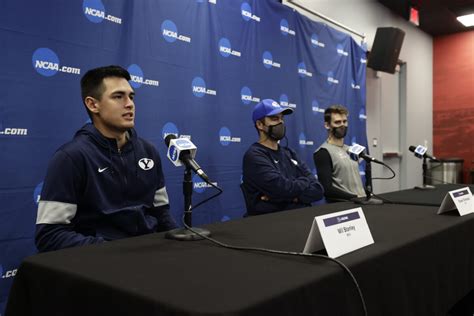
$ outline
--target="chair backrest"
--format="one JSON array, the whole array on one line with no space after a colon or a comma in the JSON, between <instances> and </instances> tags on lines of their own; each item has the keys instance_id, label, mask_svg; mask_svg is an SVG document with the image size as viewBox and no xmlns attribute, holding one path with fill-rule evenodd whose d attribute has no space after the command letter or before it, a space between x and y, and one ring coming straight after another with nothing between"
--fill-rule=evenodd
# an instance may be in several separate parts
<instances>
[{"instance_id":1,"label":"chair backrest","mask_svg":"<svg viewBox=\"0 0 474 316\"><path fill-rule=\"evenodd\" d=\"M244 215L244 217L248 216L249 212L251 208L250 198L248 193L243 183L241 183L240 186L240 188L242 192L244 198L246 209L247 212Z\"/></svg>"}]
</instances>

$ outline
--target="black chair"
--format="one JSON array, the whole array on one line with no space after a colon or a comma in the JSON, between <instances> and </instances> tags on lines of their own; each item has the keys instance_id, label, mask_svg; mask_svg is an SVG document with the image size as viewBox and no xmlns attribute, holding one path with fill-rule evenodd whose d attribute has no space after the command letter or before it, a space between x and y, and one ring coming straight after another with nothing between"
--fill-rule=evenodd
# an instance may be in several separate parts
<instances>
[{"instance_id":1,"label":"black chair","mask_svg":"<svg viewBox=\"0 0 474 316\"><path fill-rule=\"evenodd\" d=\"M245 212L244 217L247 217L251 208L250 198L248 193L243 183L241 183L240 186L240 188L242 192L244 198L246 209L246 214Z\"/></svg>"}]
</instances>

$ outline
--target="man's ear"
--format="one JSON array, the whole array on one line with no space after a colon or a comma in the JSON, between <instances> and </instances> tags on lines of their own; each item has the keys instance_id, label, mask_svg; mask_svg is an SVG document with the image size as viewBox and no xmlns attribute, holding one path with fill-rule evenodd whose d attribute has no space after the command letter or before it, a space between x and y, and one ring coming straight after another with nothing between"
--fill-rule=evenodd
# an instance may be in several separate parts
<instances>
[{"instance_id":1,"label":"man's ear","mask_svg":"<svg viewBox=\"0 0 474 316\"><path fill-rule=\"evenodd\" d=\"M89 111L93 113L97 113L99 112L99 108L97 100L94 98L89 96L85 98L84 102Z\"/></svg>"},{"instance_id":2,"label":"man's ear","mask_svg":"<svg viewBox=\"0 0 474 316\"><path fill-rule=\"evenodd\" d=\"M330 128L330 126L328 122L324 122L324 126L328 131Z\"/></svg>"},{"instance_id":3,"label":"man's ear","mask_svg":"<svg viewBox=\"0 0 474 316\"><path fill-rule=\"evenodd\" d=\"M264 125L262 121L261 120L257 120L256 122L256 126L258 130L263 130Z\"/></svg>"}]
</instances>

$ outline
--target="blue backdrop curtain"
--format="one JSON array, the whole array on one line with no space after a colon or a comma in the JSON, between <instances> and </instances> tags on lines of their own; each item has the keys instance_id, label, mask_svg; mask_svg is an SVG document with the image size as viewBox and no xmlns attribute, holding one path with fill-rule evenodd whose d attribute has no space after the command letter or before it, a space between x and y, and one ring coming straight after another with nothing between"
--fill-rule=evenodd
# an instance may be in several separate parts
<instances>
[{"instance_id":1,"label":"blue backdrop curtain","mask_svg":"<svg viewBox=\"0 0 474 316\"><path fill-rule=\"evenodd\" d=\"M258 137L251 119L252 107L261 99L270 98L295 109L294 115L287 117L288 145L296 150L316 174L311 155L328 136L323 124L323 110L331 104L342 104L350 109L350 126L346 143L356 142L366 146L365 83L366 62L364 49L349 36L322 23L317 23L274 0L145 0L141 1L123 0L50 0L40 1L18 0L0 0L0 173L0 315L16 270L22 258L35 252L33 239L37 205L48 161L58 147L69 140L88 118L80 97L79 79L88 69L116 63L128 69L133 77L131 83L136 91L136 128L140 136L154 143L161 154L173 216L179 220L182 213L181 185L183 169L174 167L167 159L163 137L170 133L190 138L198 146L197 159L205 171L225 191L220 197L194 211L194 225L239 218L245 211L240 189L242 157L245 151ZM194 177L194 203L213 194L213 189Z\"/></svg>"}]
</instances>

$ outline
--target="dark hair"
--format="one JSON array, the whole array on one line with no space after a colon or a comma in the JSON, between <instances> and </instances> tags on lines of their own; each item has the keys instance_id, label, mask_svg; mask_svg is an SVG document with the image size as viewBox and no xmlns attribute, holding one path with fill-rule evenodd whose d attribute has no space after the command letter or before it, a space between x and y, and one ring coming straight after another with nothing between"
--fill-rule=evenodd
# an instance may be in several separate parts
<instances>
[{"instance_id":1,"label":"dark hair","mask_svg":"<svg viewBox=\"0 0 474 316\"><path fill-rule=\"evenodd\" d=\"M126 79L127 81L131 80L129 72L123 68L119 66L113 65L109 65L111 66L106 66L92 69L86 72L81 79L81 92L82 100L85 106L85 99L89 96L99 100L101 99L105 88L103 82L103 78L113 77L117 77ZM92 120L92 116L86 105L86 109L89 116Z\"/></svg>"},{"instance_id":2,"label":"dark hair","mask_svg":"<svg viewBox=\"0 0 474 316\"><path fill-rule=\"evenodd\" d=\"M348 112L347 108L341 105L332 105L326 109L324 113L324 120L326 123L330 123L331 121L331 115L333 114L348 115L349 112Z\"/></svg>"}]
</instances>

